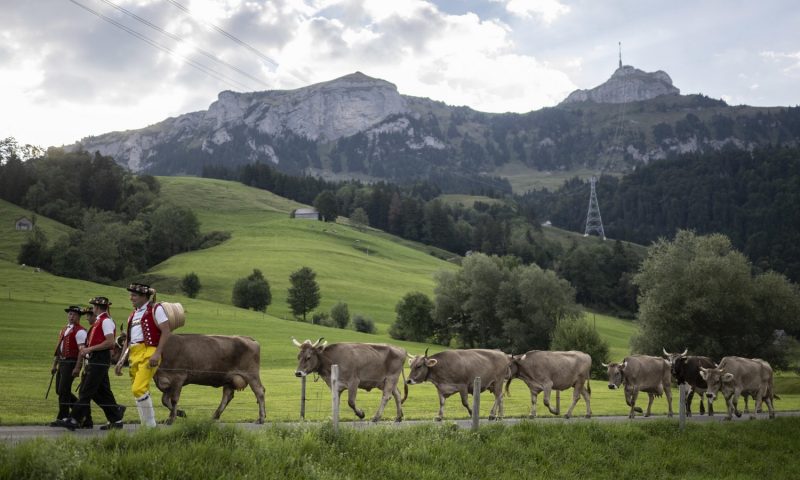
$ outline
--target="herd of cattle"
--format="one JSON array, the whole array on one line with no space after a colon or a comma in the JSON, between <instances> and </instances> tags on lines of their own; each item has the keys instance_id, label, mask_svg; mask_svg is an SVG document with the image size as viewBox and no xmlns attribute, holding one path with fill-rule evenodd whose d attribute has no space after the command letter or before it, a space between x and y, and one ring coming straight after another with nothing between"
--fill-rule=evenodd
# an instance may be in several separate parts
<instances>
[{"instance_id":1,"label":"herd of cattle","mask_svg":"<svg viewBox=\"0 0 800 480\"><path fill-rule=\"evenodd\" d=\"M564 417L570 417L577 402L582 397L586 404L586 418L591 417L590 355L576 351L531 351L521 355L509 355L497 350L479 349L450 350L430 355L410 355L402 348L393 345L354 343L300 342L292 338L299 350L296 377L318 374L330 388L332 365L338 365L338 392L347 391L348 405L361 420L366 415L356 404L357 390L381 389L381 402L372 420L379 421L390 397L395 400L397 422L403 419L402 405L408 396L408 386L429 381L437 388L439 402L438 420L443 419L445 399L459 393L463 406L472 415L467 396L473 393L475 377L480 377L480 391L492 391L495 400L488 419L503 418L503 384L507 395L513 379L521 379L531 391L531 417L535 417L538 394L544 392L544 404L552 414L559 415L561 411L550 407L551 393L573 388L572 402ZM748 397L755 398L755 408L751 416L760 411L763 401L767 404L770 418L774 418L774 389L772 368L765 360L726 356L717 364L707 357L687 356L688 351L670 354L664 349L664 358L644 355L627 356L621 363L602 364L607 368L610 389L622 388L632 418L643 411L637 404L638 393L645 392L649 399L645 416L649 416L654 398L663 395L667 398L669 416L673 415L671 387L672 378L687 385L686 412L690 416L692 397L696 392L700 397L700 414L705 412L703 396L707 402L708 415L713 415L713 402L720 393L728 406L726 420L743 415L738 406L739 397L744 396L746 414ZM259 405L258 424L265 420L264 389L260 379L260 345L250 337L187 334L171 336L165 346L155 383L162 392L162 402L170 411L168 425L184 413L177 408L182 386L189 384L223 387L222 401L212 417L218 420L236 391L251 386ZM405 379L402 399L398 386L401 376ZM407 359L410 366L410 372L406 380L404 366Z\"/></svg>"}]
</instances>

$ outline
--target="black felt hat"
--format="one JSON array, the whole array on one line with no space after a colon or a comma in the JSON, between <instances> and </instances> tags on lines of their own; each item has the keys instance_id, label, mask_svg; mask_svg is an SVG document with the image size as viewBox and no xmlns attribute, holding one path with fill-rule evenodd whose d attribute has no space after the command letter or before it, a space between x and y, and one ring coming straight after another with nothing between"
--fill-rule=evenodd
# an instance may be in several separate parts
<instances>
[{"instance_id":1,"label":"black felt hat","mask_svg":"<svg viewBox=\"0 0 800 480\"><path fill-rule=\"evenodd\" d=\"M70 312L74 312L79 314L80 316L83 312L80 306L71 305L63 310L68 313Z\"/></svg>"}]
</instances>

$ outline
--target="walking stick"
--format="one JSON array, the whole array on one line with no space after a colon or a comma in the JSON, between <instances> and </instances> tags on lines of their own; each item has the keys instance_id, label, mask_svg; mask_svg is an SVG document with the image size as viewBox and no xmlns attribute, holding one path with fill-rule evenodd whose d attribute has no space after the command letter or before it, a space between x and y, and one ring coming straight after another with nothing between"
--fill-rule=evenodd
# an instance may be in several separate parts
<instances>
[{"instance_id":1,"label":"walking stick","mask_svg":"<svg viewBox=\"0 0 800 480\"><path fill-rule=\"evenodd\" d=\"M55 372L51 374L51 378L47 390L45 397L45 399L47 399L53 383L53 380L55 376Z\"/></svg>"}]
</instances>

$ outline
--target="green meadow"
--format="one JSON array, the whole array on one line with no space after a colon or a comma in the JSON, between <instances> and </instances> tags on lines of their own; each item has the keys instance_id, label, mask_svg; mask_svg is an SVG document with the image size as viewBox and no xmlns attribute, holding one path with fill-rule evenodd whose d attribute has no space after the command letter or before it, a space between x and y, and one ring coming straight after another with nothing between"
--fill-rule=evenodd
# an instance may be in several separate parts
<instances>
[{"instance_id":1,"label":"green meadow","mask_svg":"<svg viewBox=\"0 0 800 480\"><path fill-rule=\"evenodd\" d=\"M368 229L362 231L348 226L345 218L337 224L289 219L289 212L300 204L236 183L205 179L161 177L163 195L175 203L192 207L202 223L201 231L224 230L232 233L231 239L218 246L173 257L152 269L146 276L158 289L160 300L181 302L187 310L187 325L179 333L205 333L252 336L261 344L261 376L266 389L267 421L299 420L301 383L294 375L297 350L290 338L301 340L325 337L330 343L342 341L393 343L414 354L440 351L442 346L393 341L387 334L397 301L409 291L433 292L433 273L459 267L441 259L443 252ZM112 300L111 314L118 325L124 322L131 309L124 286L110 286L59 277L13 262L24 236L11 238L14 219L30 213L6 203L0 211L2 241L0 255L0 377L5 385L0 401L0 424L41 424L51 421L57 408L54 391L44 400L58 330L66 322L65 306L76 303L85 305L90 296L103 295ZM285 302L289 274L304 265L316 270L323 301L318 311L328 311L337 301L348 303L351 314L359 313L376 320L379 334L371 335L297 322L290 314ZM254 267L260 269L271 283L273 302L265 314L231 307L229 303L234 280L250 273ZM631 322L588 312L586 317L610 343L613 361L629 353L628 340L635 330ZM209 418L221 398L221 390L187 385L180 400L190 419ZM439 406L434 387L429 384L411 386L404 410L407 419L433 419ZM621 392L608 390L603 379L592 383L592 409L595 415L615 415L628 413ZM330 392L321 379L308 378L306 419L320 421L330 418ZM258 416L254 397L249 390L238 392L221 419L228 422L251 421ZM800 390L796 375L784 374L777 379L778 410L800 410ZM506 417L526 417L530 407L530 395L522 382L514 381L506 406ZM126 420L138 421L127 375L110 379L119 402L130 407ZM180 277L194 270L204 286L196 300L177 294ZM371 416L378 405L380 393L360 391L358 404ZM448 399L445 412L446 419L468 418L457 396ZM46 227L51 240L70 229L38 217L39 224ZM481 414L486 417L493 401L490 393L481 395ZM357 418L343 401L341 419L348 422ZM653 412L659 415L666 413L665 399L656 399ZM387 422L394 418L394 407L391 401L383 415ZM565 392L560 405L565 411L571 392ZM574 414L583 415L586 407L580 400ZM538 415L550 416L540 401ZM158 418L166 418L167 410L159 407Z\"/></svg>"}]
</instances>

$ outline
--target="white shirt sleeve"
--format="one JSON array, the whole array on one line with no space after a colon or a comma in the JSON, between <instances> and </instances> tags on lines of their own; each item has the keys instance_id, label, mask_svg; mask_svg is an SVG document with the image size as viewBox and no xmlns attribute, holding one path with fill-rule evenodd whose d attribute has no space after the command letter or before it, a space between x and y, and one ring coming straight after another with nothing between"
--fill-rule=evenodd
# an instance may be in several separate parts
<instances>
[{"instance_id":1,"label":"white shirt sleeve","mask_svg":"<svg viewBox=\"0 0 800 480\"><path fill-rule=\"evenodd\" d=\"M155 307L154 312L154 316L156 321L159 325L164 323L168 321L168 317L162 305L161 306L160 304Z\"/></svg>"},{"instance_id":2,"label":"white shirt sleeve","mask_svg":"<svg viewBox=\"0 0 800 480\"><path fill-rule=\"evenodd\" d=\"M85 343L87 335L86 330L81 330L76 333L75 339L76 337L76 341L79 345L83 345Z\"/></svg>"},{"instance_id":3,"label":"white shirt sleeve","mask_svg":"<svg viewBox=\"0 0 800 480\"><path fill-rule=\"evenodd\" d=\"M107 317L109 318L104 319L102 323L102 328L104 336L111 334L113 335L115 330L115 326L114 322L111 317Z\"/></svg>"}]
</instances>

